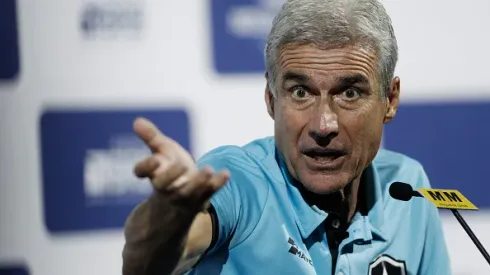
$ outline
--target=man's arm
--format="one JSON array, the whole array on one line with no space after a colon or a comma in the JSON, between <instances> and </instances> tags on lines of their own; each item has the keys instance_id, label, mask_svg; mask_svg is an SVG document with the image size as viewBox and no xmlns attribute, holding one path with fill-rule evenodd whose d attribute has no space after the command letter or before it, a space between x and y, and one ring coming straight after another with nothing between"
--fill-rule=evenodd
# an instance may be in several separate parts
<instances>
[{"instance_id":1,"label":"man's arm","mask_svg":"<svg viewBox=\"0 0 490 275\"><path fill-rule=\"evenodd\" d=\"M141 275L152 274L159 275L172 274L183 270L195 262L202 253L209 247L212 237L212 224L210 215L202 210L207 209L208 201L212 195L227 183L229 176L228 172L224 171L216 173L209 167L198 169L192 157L176 142L163 134L150 122L144 119L137 119L134 124L134 130L152 151L153 155L136 164L134 172L139 178L149 178L154 188L153 194L146 200L135 208L129 216L125 225L125 235L126 241L123 251L123 275Z\"/></svg>"},{"instance_id":2,"label":"man's arm","mask_svg":"<svg viewBox=\"0 0 490 275\"><path fill-rule=\"evenodd\" d=\"M181 274L192 268L199 259L202 254L206 251L211 243L212 237L212 221L209 213L205 212L199 213L191 222L190 226L188 225L189 217L184 217L186 213L170 215L161 212L160 219L155 219L151 218L152 207L149 199L135 209L128 219L125 232L126 242L123 252L123 275L138 274Z\"/></svg>"},{"instance_id":3,"label":"man's arm","mask_svg":"<svg viewBox=\"0 0 490 275\"><path fill-rule=\"evenodd\" d=\"M211 217L209 213L201 213L196 216L196 218L192 224L189 232L182 256L173 274L180 274L184 273L189 270L198 262L202 255L204 253L208 250L211 244L213 237L213 226Z\"/></svg>"}]
</instances>

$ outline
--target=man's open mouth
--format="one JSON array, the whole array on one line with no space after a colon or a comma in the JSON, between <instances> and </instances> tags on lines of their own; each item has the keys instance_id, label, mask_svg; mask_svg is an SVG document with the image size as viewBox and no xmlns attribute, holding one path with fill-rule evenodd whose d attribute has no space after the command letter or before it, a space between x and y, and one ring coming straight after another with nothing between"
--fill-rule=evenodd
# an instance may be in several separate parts
<instances>
[{"instance_id":1,"label":"man's open mouth","mask_svg":"<svg viewBox=\"0 0 490 275\"><path fill-rule=\"evenodd\" d=\"M343 156L347 155L347 153L343 150L336 149L322 148L312 148L301 151L303 154L317 161L332 161Z\"/></svg>"}]
</instances>

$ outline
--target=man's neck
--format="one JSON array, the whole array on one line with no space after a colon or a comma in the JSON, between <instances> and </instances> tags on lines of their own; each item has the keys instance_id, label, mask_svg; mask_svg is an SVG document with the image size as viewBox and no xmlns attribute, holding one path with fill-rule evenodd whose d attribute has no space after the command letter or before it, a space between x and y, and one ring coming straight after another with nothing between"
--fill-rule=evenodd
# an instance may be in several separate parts
<instances>
[{"instance_id":1,"label":"man's neck","mask_svg":"<svg viewBox=\"0 0 490 275\"><path fill-rule=\"evenodd\" d=\"M358 209L359 202L358 201L359 197L358 196L361 179L361 176L359 178L348 184L341 190L337 191L337 192L325 195L316 194L309 191L304 188L300 189L303 196L307 203L311 205L315 205L319 208L328 213L335 213L341 217L346 223L350 222L355 213Z\"/></svg>"}]
</instances>

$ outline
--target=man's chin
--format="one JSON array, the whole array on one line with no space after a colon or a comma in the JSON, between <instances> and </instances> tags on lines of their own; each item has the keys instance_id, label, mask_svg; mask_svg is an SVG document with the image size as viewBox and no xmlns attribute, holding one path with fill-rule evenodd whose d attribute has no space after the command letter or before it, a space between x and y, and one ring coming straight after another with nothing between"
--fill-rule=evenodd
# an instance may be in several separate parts
<instances>
[{"instance_id":1,"label":"man's chin","mask_svg":"<svg viewBox=\"0 0 490 275\"><path fill-rule=\"evenodd\" d=\"M347 173L339 172L331 173L333 172L323 173L317 173L312 174L308 173L300 176L300 180L304 187L309 191L313 193L326 195L334 193L339 191L343 189L349 182L349 178Z\"/></svg>"}]
</instances>

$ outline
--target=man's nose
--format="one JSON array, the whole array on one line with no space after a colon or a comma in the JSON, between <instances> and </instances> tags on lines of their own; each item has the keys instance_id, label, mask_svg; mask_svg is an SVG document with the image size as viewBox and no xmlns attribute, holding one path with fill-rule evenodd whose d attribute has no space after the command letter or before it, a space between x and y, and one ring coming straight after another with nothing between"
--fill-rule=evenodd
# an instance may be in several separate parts
<instances>
[{"instance_id":1,"label":"man's nose","mask_svg":"<svg viewBox=\"0 0 490 275\"><path fill-rule=\"evenodd\" d=\"M337 114L331 110L327 103L323 105L325 106L321 106L314 116L309 125L309 133L310 137L314 139L318 145L323 146L327 146L333 138L337 136L339 131L338 118Z\"/></svg>"}]
</instances>

